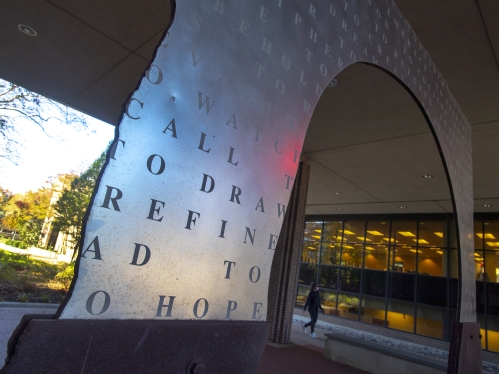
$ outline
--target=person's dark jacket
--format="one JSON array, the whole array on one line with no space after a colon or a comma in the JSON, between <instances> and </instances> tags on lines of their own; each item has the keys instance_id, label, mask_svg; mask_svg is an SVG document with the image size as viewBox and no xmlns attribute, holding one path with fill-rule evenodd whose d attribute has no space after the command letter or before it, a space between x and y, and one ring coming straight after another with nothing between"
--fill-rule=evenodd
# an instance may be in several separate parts
<instances>
[{"instance_id":1,"label":"person's dark jacket","mask_svg":"<svg viewBox=\"0 0 499 374\"><path fill-rule=\"evenodd\" d=\"M314 291L310 291L307 297L307 300L305 304L303 309L306 310L308 305L308 311L311 311L312 309L316 309L314 310L320 309L324 314L324 311L321 305L320 297L319 292Z\"/></svg>"}]
</instances>

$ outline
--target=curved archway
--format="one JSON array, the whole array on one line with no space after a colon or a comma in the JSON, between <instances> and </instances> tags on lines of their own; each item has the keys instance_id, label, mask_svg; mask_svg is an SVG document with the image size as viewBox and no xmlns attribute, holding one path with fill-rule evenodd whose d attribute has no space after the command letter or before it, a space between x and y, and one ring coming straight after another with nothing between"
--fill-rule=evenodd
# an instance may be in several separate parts
<instances>
[{"instance_id":1,"label":"curved archway","mask_svg":"<svg viewBox=\"0 0 499 374\"><path fill-rule=\"evenodd\" d=\"M323 90L337 74L351 64L362 62L379 67L398 79L413 96L430 123L447 171L458 223L461 255L461 289L460 322L475 321L472 240L472 184L470 127L436 67L393 1L370 0L360 2L286 3L279 1L260 3L180 1L176 6L175 21L157 50L152 64L128 102L117 132L115 158L108 160L93 197L78 262L77 278L64 305L59 311L59 318L138 319L159 318L263 321L266 309L265 301L272 258L310 118ZM88 314L89 309L103 311L97 315ZM120 282L108 281L111 272ZM202 303L205 312L198 313L196 307ZM97 293L107 295L105 299L98 299ZM95 296L88 307L90 294Z\"/></svg>"}]
</instances>

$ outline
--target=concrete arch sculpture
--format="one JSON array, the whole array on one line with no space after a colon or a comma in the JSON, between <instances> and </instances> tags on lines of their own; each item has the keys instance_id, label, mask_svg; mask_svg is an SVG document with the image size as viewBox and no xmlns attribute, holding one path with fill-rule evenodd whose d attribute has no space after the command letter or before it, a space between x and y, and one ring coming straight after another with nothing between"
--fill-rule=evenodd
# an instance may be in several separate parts
<instances>
[{"instance_id":1,"label":"concrete arch sculpture","mask_svg":"<svg viewBox=\"0 0 499 374\"><path fill-rule=\"evenodd\" d=\"M184 1L176 3L175 20L157 50L154 60L127 104L117 134L113 155L109 159L95 194L86 228L79 264L78 277L68 301L60 313L60 318L146 319L150 318L260 320L265 316L267 287L273 252L299 160L301 149L313 109L327 85L341 70L353 63L363 62L380 67L398 79L415 98L429 122L440 150L447 173L458 220L461 255L461 288L460 321L475 322L472 226L472 176L470 126L436 67L393 1L370 0L366 1L288 2L277 0L258 3L215 0L206 2Z\"/></svg>"},{"instance_id":2,"label":"concrete arch sculpture","mask_svg":"<svg viewBox=\"0 0 499 374\"><path fill-rule=\"evenodd\" d=\"M301 149L312 113L324 89L338 73L351 64L362 62L380 67L398 79L416 99L432 128L446 169L458 223L461 258L460 322L475 322L472 225L473 219L473 199L470 126L432 60L392 0L368 0L288 1L182 0L173 5L175 20L158 47L152 63L128 101L86 218L81 252L78 257L77 274L70 293L58 312L58 322L73 320L140 320L169 321L173 320L212 321L250 321L259 324L265 320L268 283L273 254L299 162Z\"/></svg>"}]
</instances>

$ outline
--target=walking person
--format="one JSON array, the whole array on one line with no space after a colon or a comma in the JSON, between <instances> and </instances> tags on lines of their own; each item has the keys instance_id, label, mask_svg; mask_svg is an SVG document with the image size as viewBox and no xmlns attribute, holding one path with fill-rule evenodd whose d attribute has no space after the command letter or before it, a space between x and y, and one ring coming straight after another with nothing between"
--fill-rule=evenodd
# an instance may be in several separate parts
<instances>
[{"instance_id":1,"label":"walking person","mask_svg":"<svg viewBox=\"0 0 499 374\"><path fill-rule=\"evenodd\" d=\"M320 297L319 292L319 283L313 283L312 285L305 304L303 309L304 311L308 308L309 313L312 320L304 325L303 326L303 331L307 334L307 327L310 326L311 328L311 332L310 337L317 338L317 337L314 331L315 324L317 320L318 316L318 310L320 309L324 315L324 311L321 305Z\"/></svg>"}]
</instances>

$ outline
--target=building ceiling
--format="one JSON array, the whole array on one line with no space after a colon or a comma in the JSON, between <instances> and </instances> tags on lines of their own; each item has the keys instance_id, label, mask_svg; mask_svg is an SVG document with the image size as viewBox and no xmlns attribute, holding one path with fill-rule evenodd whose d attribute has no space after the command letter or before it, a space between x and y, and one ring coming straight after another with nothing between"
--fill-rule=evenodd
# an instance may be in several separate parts
<instances>
[{"instance_id":1,"label":"building ceiling","mask_svg":"<svg viewBox=\"0 0 499 374\"><path fill-rule=\"evenodd\" d=\"M304 147L311 166L311 177L307 207L307 214L441 213L453 211L445 174L430 129L414 101L398 83L382 71L366 65L356 64L346 69L337 77L338 85L325 91L313 115ZM76 2L57 0L3 0L0 16L0 77L23 86L111 124L118 123L122 105L136 86L170 20L170 6L168 0L150 0L143 2L128 0L87 0ZM499 2L495 0L395 0L449 85L450 89L472 125L475 212L499 212L499 22ZM36 38L19 32L18 24L25 24L37 31Z\"/></svg>"}]
</instances>

